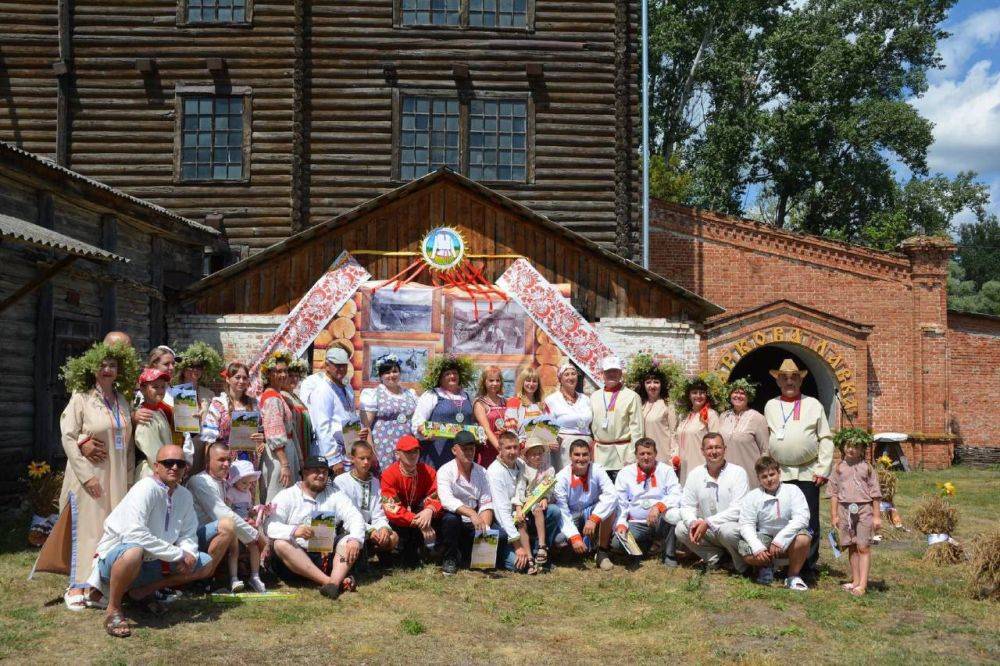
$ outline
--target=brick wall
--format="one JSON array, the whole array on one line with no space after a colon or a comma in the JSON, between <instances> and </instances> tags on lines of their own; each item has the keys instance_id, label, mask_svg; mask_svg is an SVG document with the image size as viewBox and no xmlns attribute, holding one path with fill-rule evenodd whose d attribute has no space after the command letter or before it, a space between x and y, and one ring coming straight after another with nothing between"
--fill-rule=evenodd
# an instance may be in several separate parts
<instances>
[{"instance_id":1,"label":"brick wall","mask_svg":"<svg viewBox=\"0 0 1000 666\"><path fill-rule=\"evenodd\" d=\"M959 439L962 447L1000 447L1000 430L996 420L997 404L996 396L1000 394L1000 318L949 312L947 333L950 421L950 429Z\"/></svg>"},{"instance_id":2,"label":"brick wall","mask_svg":"<svg viewBox=\"0 0 1000 666\"><path fill-rule=\"evenodd\" d=\"M601 338L625 363L638 352L650 350L655 354L662 354L680 361L691 374L699 368L699 338L694 328L690 323L655 318L605 318L594 324Z\"/></svg>"},{"instance_id":3,"label":"brick wall","mask_svg":"<svg viewBox=\"0 0 1000 666\"><path fill-rule=\"evenodd\" d=\"M208 315L176 314L168 317L168 338L175 349L182 350L192 342L199 340L211 345L222 353L226 362L239 360L249 363L285 318L285 315Z\"/></svg>"},{"instance_id":4,"label":"brick wall","mask_svg":"<svg viewBox=\"0 0 1000 666\"><path fill-rule=\"evenodd\" d=\"M869 418L861 419L877 431L946 433L945 314L944 269L951 245L934 241L903 248L907 253L878 252L813 236L782 231L765 225L656 201L651 202L650 268L734 313L785 299L871 329L863 359L868 395L859 387L859 407ZM707 363L707 350L703 350L702 363Z\"/></svg>"}]
</instances>

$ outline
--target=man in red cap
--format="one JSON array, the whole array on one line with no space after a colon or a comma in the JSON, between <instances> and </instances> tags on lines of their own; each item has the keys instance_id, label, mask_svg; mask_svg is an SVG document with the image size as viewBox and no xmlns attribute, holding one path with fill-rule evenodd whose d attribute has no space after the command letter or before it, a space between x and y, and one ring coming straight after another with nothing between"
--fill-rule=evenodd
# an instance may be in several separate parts
<instances>
[{"instance_id":1,"label":"man in red cap","mask_svg":"<svg viewBox=\"0 0 1000 666\"><path fill-rule=\"evenodd\" d=\"M420 563L419 547L422 542L429 548L435 544L436 534L433 522L440 517L442 507L437 495L436 471L431 467L420 461L420 442L411 435L404 435L396 443L396 462L389 466L381 475L381 500L384 512L391 526L399 536L398 550L402 556L403 563L408 566L416 566Z\"/></svg>"}]
</instances>

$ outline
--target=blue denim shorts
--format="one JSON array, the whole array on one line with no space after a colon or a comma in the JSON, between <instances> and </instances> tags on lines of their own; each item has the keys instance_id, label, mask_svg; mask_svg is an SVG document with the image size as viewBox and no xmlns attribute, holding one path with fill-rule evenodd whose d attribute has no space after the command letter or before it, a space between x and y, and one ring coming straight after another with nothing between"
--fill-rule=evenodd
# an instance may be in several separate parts
<instances>
[{"instance_id":1,"label":"blue denim shorts","mask_svg":"<svg viewBox=\"0 0 1000 666\"><path fill-rule=\"evenodd\" d=\"M210 542L217 536L218 532L219 521L217 520L199 526L197 530L198 546L200 551L207 552Z\"/></svg>"},{"instance_id":2,"label":"blue denim shorts","mask_svg":"<svg viewBox=\"0 0 1000 666\"><path fill-rule=\"evenodd\" d=\"M164 564L172 572L177 562L164 562L160 560L152 560L142 562L140 573L132 584L130 590L157 582L164 577ZM138 544L126 543L115 547L103 557L99 559L97 564L100 575L102 581L110 582L112 568L117 560L127 551L134 548L142 548ZM210 564L213 559L205 552L199 552L196 559L195 571Z\"/></svg>"}]
</instances>

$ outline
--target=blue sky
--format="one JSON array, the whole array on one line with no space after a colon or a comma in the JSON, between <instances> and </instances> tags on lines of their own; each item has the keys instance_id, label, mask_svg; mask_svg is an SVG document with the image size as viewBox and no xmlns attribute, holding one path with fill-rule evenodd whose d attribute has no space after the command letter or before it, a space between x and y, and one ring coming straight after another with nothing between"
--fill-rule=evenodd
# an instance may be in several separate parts
<instances>
[{"instance_id":1,"label":"blue sky","mask_svg":"<svg viewBox=\"0 0 1000 666\"><path fill-rule=\"evenodd\" d=\"M953 34L938 45L945 68L929 73L929 91L911 101L922 115L933 122L935 141L928 152L928 166L931 171L953 175L962 170L975 170L981 181L989 184L991 192L991 211L1000 214L1000 2L996 0L959 0L943 27Z\"/></svg>"}]
</instances>

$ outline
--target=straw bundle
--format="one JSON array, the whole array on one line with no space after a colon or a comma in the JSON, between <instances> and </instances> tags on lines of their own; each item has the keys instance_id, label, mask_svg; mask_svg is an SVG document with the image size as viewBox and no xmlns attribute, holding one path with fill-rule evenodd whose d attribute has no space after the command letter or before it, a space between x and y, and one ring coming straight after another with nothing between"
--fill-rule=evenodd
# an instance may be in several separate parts
<instances>
[{"instance_id":1,"label":"straw bundle","mask_svg":"<svg viewBox=\"0 0 1000 666\"><path fill-rule=\"evenodd\" d=\"M973 598L1000 601L1000 529L995 529L991 533L980 535L972 545L970 560L970 578L968 584L968 591Z\"/></svg>"},{"instance_id":2,"label":"straw bundle","mask_svg":"<svg viewBox=\"0 0 1000 666\"><path fill-rule=\"evenodd\" d=\"M939 565L946 565L955 564L963 560L964 552L962 547L950 537L958 523L958 511L943 498L934 496L919 504L914 512L913 524L918 530L927 535L947 535L947 540L937 542L930 545L923 559L931 563Z\"/></svg>"}]
</instances>

